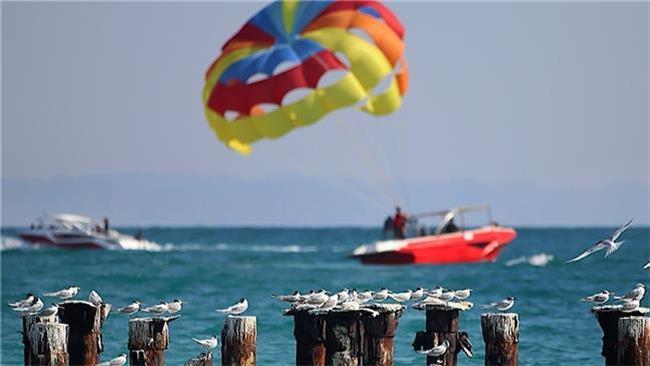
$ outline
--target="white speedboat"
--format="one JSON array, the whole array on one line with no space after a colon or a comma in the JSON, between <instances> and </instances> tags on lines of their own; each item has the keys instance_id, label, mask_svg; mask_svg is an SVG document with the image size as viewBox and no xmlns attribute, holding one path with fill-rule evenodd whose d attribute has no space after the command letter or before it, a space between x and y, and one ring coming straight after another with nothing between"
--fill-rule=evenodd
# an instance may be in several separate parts
<instances>
[{"instance_id":1,"label":"white speedboat","mask_svg":"<svg viewBox=\"0 0 650 366\"><path fill-rule=\"evenodd\" d=\"M25 242L36 245L51 246L69 249L89 248L94 249L135 249L154 250L160 248L158 244L150 242L140 237L135 237L121 233L108 227L107 219L101 224L86 216L71 214L44 215L31 224L29 229L19 232L20 238Z\"/></svg>"}]
</instances>

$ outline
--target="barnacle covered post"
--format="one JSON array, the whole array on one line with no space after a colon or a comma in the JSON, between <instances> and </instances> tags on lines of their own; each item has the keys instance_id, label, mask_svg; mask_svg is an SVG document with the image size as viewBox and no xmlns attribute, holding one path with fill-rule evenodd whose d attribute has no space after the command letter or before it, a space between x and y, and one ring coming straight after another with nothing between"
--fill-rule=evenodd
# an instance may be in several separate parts
<instances>
[{"instance_id":1,"label":"barnacle covered post","mask_svg":"<svg viewBox=\"0 0 650 366\"><path fill-rule=\"evenodd\" d=\"M326 365L331 366L357 366L361 364L360 358L363 341L363 326L361 322L361 313L358 309L353 311L331 311L327 313L326 320L326 334L325 339L326 361Z\"/></svg>"},{"instance_id":2,"label":"barnacle covered post","mask_svg":"<svg viewBox=\"0 0 650 366\"><path fill-rule=\"evenodd\" d=\"M483 337L485 344L485 365L497 365L518 366L519 323L518 314L514 313L485 313L481 315L481 324Z\"/></svg>"},{"instance_id":3,"label":"barnacle covered post","mask_svg":"<svg viewBox=\"0 0 650 366\"><path fill-rule=\"evenodd\" d=\"M393 361L394 345L393 340L398 325L398 321L405 309L404 305L392 304L379 304L375 305L370 305L369 308L376 311L378 315L364 313L361 319L364 330L363 357L363 366L393 366Z\"/></svg>"},{"instance_id":4,"label":"barnacle covered post","mask_svg":"<svg viewBox=\"0 0 650 366\"><path fill-rule=\"evenodd\" d=\"M460 324L460 311L465 311L471 309L473 304L469 302L464 301L460 302L442 302L434 304L422 304L414 307L419 310L426 310L426 331L417 333L413 345L414 350L428 349L441 344L446 340L449 344L445 353L439 357L427 356L426 365L434 364L448 366L453 366L457 364L457 354L461 351L460 338L461 332L459 332Z\"/></svg>"},{"instance_id":5,"label":"barnacle covered post","mask_svg":"<svg viewBox=\"0 0 650 366\"><path fill-rule=\"evenodd\" d=\"M128 343L130 366L165 366L165 351L169 344L169 323L180 316L170 317L138 318L129 320Z\"/></svg>"},{"instance_id":6,"label":"barnacle covered post","mask_svg":"<svg viewBox=\"0 0 650 366\"><path fill-rule=\"evenodd\" d=\"M252 316L228 316L225 320L221 335L221 343L222 365L226 366L254 366L256 363L256 340L257 336L256 317Z\"/></svg>"},{"instance_id":7,"label":"barnacle covered post","mask_svg":"<svg viewBox=\"0 0 650 366\"><path fill-rule=\"evenodd\" d=\"M69 361L71 365L97 365L100 361L100 354L103 350L103 346L101 328L110 311L110 305L106 304L98 306L88 301L74 300L61 302L58 314L59 318L62 323L68 324L69 328L69 338L68 343Z\"/></svg>"},{"instance_id":8,"label":"barnacle covered post","mask_svg":"<svg viewBox=\"0 0 650 366\"><path fill-rule=\"evenodd\" d=\"M633 316L629 317L623 317L618 320L618 365L650 366L650 318L639 316Z\"/></svg>"},{"instance_id":9,"label":"barnacle covered post","mask_svg":"<svg viewBox=\"0 0 650 366\"><path fill-rule=\"evenodd\" d=\"M67 324L59 323L57 316L43 318L39 318L35 316L29 316L22 319L24 328L23 341L25 343L24 362L25 365L36 366L68 366L68 334L69 328Z\"/></svg>"},{"instance_id":10,"label":"barnacle covered post","mask_svg":"<svg viewBox=\"0 0 650 366\"><path fill-rule=\"evenodd\" d=\"M650 311L648 308L640 307L632 311L623 311L619 305L606 305L593 307L592 310L603 332L602 342L603 342L601 354L605 359L605 365L618 365L618 341L619 319L624 317L637 316L643 316Z\"/></svg>"},{"instance_id":11,"label":"barnacle covered post","mask_svg":"<svg viewBox=\"0 0 650 366\"><path fill-rule=\"evenodd\" d=\"M287 312L287 315L293 315L294 321L294 336L296 340L296 366L302 366L310 365L315 366L325 366L325 326L326 322L324 314L316 315L305 311L293 311Z\"/></svg>"}]
</instances>

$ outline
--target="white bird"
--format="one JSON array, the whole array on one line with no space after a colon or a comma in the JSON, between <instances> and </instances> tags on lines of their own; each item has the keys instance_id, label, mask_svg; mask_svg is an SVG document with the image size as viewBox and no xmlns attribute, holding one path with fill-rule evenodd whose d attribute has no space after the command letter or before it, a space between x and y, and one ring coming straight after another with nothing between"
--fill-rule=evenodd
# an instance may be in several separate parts
<instances>
[{"instance_id":1,"label":"white bird","mask_svg":"<svg viewBox=\"0 0 650 366\"><path fill-rule=\"evenodd\" d=\"M166 302L162 301L159 304L148 307L141 309L142 311L157 315L161 315L168 311L168 305Z\"/></svg>"},{"instance_id":2,"label":"white bird","mask_svg":"<svg viewBox=\"0 0 650 366\"><path fill-rule=\"evenodd\" d=\"M124 307L116 309L117 312L124 314L131 315L139 311L140 311L140 307L141 303L138 301L134 301L134 302Z\"/></svg>"},{"instance_id":3,"label":"white bird","mask_svg":"<svg viewBox=\"0 0 650 366\"><path fill-rule=\"evenodd\" d=\"M311 290L306 294L300 294L300 298L299 302L307 302L310 297L316 293L312 290Z\"/></svg>"},{"instance_id":4,"label":"white bird","mask_svg":"<svg viewBox=\"0 0 650 366\"><path fill-rule=\"evenodd\" d=\"M21 317L25 317L39 311L43 308L44 304L40 298L36 297L34 301L31 305L24 307L19 308L15 308L12 310L19 312Z\"/></svg>"},{"instance_id":5,"label":"white bird","mask_svg":"<svg viewBox=\"0 0 650 366\"><path fill-rule=\"evenodd\" d=\"M24 300L20 300L16 302L10 303L8 303L8 306L14 308L21 308L29 306L31 306L35 299L35 297L32 293L28 293L25 299Z\"/></svg>"},{"instance_id":6,"label":"white bird","mask_svg":"<svg viewBox=\"0 0 650 366\"><path fill-rule=\"evenodd\" d=\"M622 296L614 296L614 299L622 301L633 300L637 301L641 301L644 296L645 292L645 285L642 283L638 283L633 290Z\"/></svg>"},{"instance_id":7,"label":"white bird","mask_svg":"<svg viewBox=\"0 0 650 366\"><path fill-rule=\"evenodd\" d=\"M446 353L447 350L449 346L449 342L445 339L440 345L435 346L432 348L427 350L423 349L416 350L415 352L419 354L433 357L437 357L441 356Z\"/></svg>"},{"instance_id":8,"label":"white bird","mask_svg":"<svg viewBox=\"0 0 650 366\"><path fill-rule=\"evenodd\" d=\"M650 262L648 262L643 268L643 269L647 269L650 268Z\"/></svg>"},{"instance_id":9,"label":"white bird","mask_svg":"<svg viewBox=\"0 0 650 366\"><path fill-rule=\"evenodd\" d=\"M484 308L493 308L499 311L506 311L510 309L514 306L515 302L516 299L512 297L507 297L507 298L498 302L483 305Z\"/></svg>"},{"instance_id":10,"label":"white bird","mask_svg":"<svg viewBox=\"0 0 650 366\"><path fill-rule=\"evenodd\" d=\"M389 291L385 288L380 289L382 290L373 293L372 296L372 300L376 302L381 302L385 300L388 296Z\"/></svg>"},{"instance_id":11,"label":"white bird","mask_svg":"<svg viewBox=\"0 0 650 366\"><path fill-rule=\"evenodd\" d=\"M88 300L93 304L97 306L99 306L103 304L103 301L101 297L96 291L92 290L89 295Z\"/></svg>"},{"instance_id":12,"label":"white bird","mask_svg":"<svg viewBox=\"0 0 650 366\"><path fill-rule=\"evenodd\" d=\"M372 292L368 290L366 290L357 294L357 300L362 304L372 300Z\"/></svg>"},{"instance_id":13,"label":"white bird","mask_svg":"<svg viewBox=\"0 0 650 366\"><path fill-rule=\"evenodd\" d=\"M326 302L321 305L320 308L322 310L331 310L337 305L338 301L338 294L335 294L331 296L330 295Z\"/></svg>"},{"instance_id":14,"label":"white bird","mask_svg":"<svg viewBox=\"0 0 650 366\"><path fill-rule=\"evenodd\" d=\"M625 300L622 305L621 308L621 310L626 311L633 311L640 307L640 301L638 300Z\"/></svg>"},{"instance_id":15,"label":"white bird","mask_svg":"<svg viewBox=\"0 0 650 366\"><path fill-rule=\"evenodd\" d=\"M433 297L439 297L443 292L443 288L439 286L435 287L435 288L428 292L428 296Z\"/></svg>"},{"instance_id":16,"label":"white bird","mask_svg":"<svg viewBox=\"0 0 650 366\"><path fill-rule=\"evenodd\" d=\"M211 338L207 339L200 339L192 338L193 341L200 345L204 348L206 352L210 353L212 349L216 348L218 344L218 340L216 336L212 334Z\"/></svg>"},{"instance_id":17,"label":"white bird","mask_svg":"<svg viewBox=\"0 0 650 366\"><path fill-rule=\"evenodd\" d=\"M341 303L346 301L350 296L350 291L347 289L343 289L337 293L338 297L338 302Z\"/></svg>"},{"instance_id":18,"label":"white bird","mask_svg":"<svg viewBox=\"0 0 650 366\"><path fill-rule=\"evenodd\" d=\"M359 310L360 306L360 303L356 300L347 300L339 305L340 310L345 311L354 311Z\"/></svg>"},{"instance_id":19,"label":"white bird","mask_svg":"<svg viewBox=\"0 0 650 366\"><path fill-rule=\"evenodd\" d=\"M70 286L70 287L54 292L44 293L44 296L49 297L57 297L62 300L66 300L76 296L80 289L80 287L76 286Z\"/></svg>"},{"instance_id":20,"label":"white bird","mask_svg":"<svg viewBox=\"0 0 650 366\"><path fill-rule=\"evenodd\" d=\"M239 302L227 308L223 309L218 309L215 311L225 313L231 315L238 315L244 313L248 308L248 302L246 298L241 298Z\"/></svg>"},{"instance_id":21,"label":"white bird","mask_svg":"<svg viewBox=\"0 0 650 366\"><path fill-rule=\"evenodd\" d=\"M410 300L413 292L410 289L406 291L401 293L389 293L388 296L392 299L397 302L405 302Z\"/></svg>"},{"instance_id":22,"label":"white bird","mask_svg":"<svg viewBox=\"0 0 650 366\"><path fill-rule=\"evenodd\" d=\"M411 300L418 300L422 298L424 296L425 292L423 288L419 287L411 294Z\"/></svg>"},{"instance_id":23,"label":"white bird","mask_svg":"<svg viewBox=\"0 0 650 366\"><path fill-rule=\"evenodd\" d=\"M616 240L620 237L622 233L630 227L632 220L629 220L626 224L620 227L613 232L609 238L598 241L595 245L588 249L578 256L564 263L569 263L578 261L585 258L590 255L601 250L606 249L605 257L609 256L617 250L618 250L621 245L624 241L617 242Z\"/></svg>"},{"instance_id":24,"label":"white bird","mask_svg":"<svg viewBox=\"0 0 650 366\"><path fill-rule=\"evenodd\" d=\"M468 288L467 289L459 290L454 291L454 295L456 299L462 300L467 299L471 294L472 289Z\"/></svg>"},{"instance_id":25,"label":"white bird","mask_svg":"<svg viewBox=\"0 0 650 366\"><path fill-rule=\"evenodd\" d=\"M273 297L281 301L283 301L292 304L299 302L301 300L301 296L299 292L295 291L293 294L289 295L274 295Z\"/></svg>"},{"instance_id":26,"label":"white bird","mask_svg":"<svg viewBox=\"0 0 650 366\"><path fill-rule=\"evenodd\" d=\"M127 355L125 354L120 354L119 356L108 361L100 363L96 366L121 366L125 364L127 360Z\"/></svg>"},{"instance_id":27,"label":"white bird","mask_svg":"<svg viewBox=\"0 0 650 366\"><path fill-rule=\"evenodd\" d=\"M595 304L603 304L607 302L611 293L610 292L606 290L605 290L600 291L600 292L584 298L580 301L591 302Z\"/></svg>"},{"instance_id":28,"label":"white bird","mask_svg":"<svg viewBox=\"0 0 650 366\"><path fill-rule=\"evenodd\" d=\"M51 306L43 309L36 314L37 317L41 318L48 317L52 317L57 315L59 307L57 304L52 304Z\"/></svg>"},{"instance_id":29,"label":"white bird","mask_svg":"<svg viewBox=\"0 0 650 366\"><path fill-rule=\"evenodd\" d=\"M444 291L437 297L441 300L447 302L453 300L455 297L455 291L451 290L447 290L449 291Z\"/></svg>"},{"instance_id":30,"label":"white bird","mask_svg":"<svg viewBox=\"0 0 650 366\"><path fill-rule=\"evenodd\" d=\"M171 303L167 303L167 310L170 314L174 314L180 312L182 309L182 305L186 303L179 299L174 299Z\"/></svg>"},{"instance_id":31,"label":"white bird","mask_svg":"<svg viewBox=\"0 0 650 366\"><path fill-rule=\"evenodd\" d=\"M327 295L325 290L321 290L318 292L313 294L307 299L307 303L314 305L320 306L326 302L328 300L329 296Z\"/></svg>"}]
</instances>

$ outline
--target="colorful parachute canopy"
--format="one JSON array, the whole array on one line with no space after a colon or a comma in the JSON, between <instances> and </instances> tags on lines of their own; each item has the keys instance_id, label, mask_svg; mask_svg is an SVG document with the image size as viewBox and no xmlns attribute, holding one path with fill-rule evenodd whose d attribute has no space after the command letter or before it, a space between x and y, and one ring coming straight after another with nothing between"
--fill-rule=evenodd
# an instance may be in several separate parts
<instances>
[{"instance_id":1,"label":"colorful parachute canopy","mask_svg":"<svg viewBox=\"0 0 650 366\"><path fill-rule=\"evenodd\" d=\"M203 97L206 117L220 140L241 154L251 153L250 144L262 138L277 138L297 127L311 125L332 110L359 104L363 110L374 115L388 114L399 108L409 82L403 44L404 29L393 13L377 1L306 1L284 0L271 3L256 14L230 39L222 46L222 53L207 70ZM331 71L338 71L342 76L329 86L318 85L322 76ZM294 102L283 101L288 93L302 88L309 88L305 96ZM380 83L388 85L384 90L374 94ZM288 69L280 70L280 64L290 64Z\"/></svg>"}]
</instances>

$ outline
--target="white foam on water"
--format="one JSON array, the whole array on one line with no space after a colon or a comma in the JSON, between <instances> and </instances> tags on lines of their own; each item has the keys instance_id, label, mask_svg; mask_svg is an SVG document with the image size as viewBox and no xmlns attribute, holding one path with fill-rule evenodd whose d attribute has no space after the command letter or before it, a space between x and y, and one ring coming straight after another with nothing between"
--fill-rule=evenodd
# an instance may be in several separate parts
<instances>
[{"instance_id":1,"label":"white foam on water","mask_svg":"<svg viewBox=\"0 0 650 366\"><path fill-rule=\"evenodd\" d=\"M509 267L525 263L532 266L543 267L545 266L554 259L554 255L550 254L543 253L540 253L529 256L523 256L512 259L505 262L505 265Z\"/></svg>"},{"instance_id":2,"label":"white foam on water","mask_svg":"<svg viewBox=\"0 0 650 366\"><path fill-rule=\"evenodd\" d=\"M21 239L13 237L6 237L2 236L1 238L0 236L0 251L20 249L27 249L31 247L31 246L21 240Z\"/></svg>"}]
</instances>

